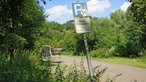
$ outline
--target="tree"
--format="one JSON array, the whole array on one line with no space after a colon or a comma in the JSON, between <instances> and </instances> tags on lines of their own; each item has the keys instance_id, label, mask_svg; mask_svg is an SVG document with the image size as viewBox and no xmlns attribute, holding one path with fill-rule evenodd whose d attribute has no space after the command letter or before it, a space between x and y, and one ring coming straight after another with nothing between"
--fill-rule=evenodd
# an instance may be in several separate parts
<instances>
[{"instance_id":1,"label":"tree","mask_svg":"<svg viewBox=\"0 0 146 82\"><path fill-rule=\"evenodd\" d=\"M39 32L39 28L41 28L44 21L45 21L44 18L42 8L37 4L35 0L1 0L0 3L0 40L1 38L0 46L1 44L0 50L7 51L9 51L13 57L13 55L12 54L14 49L33 49L34 43L34 42L36 39L36 37Z\"/></svg>"},{"instance_id":2,"label":"tree","mask_svg":"<svg viewBox=\"0 0 146 82\"><path fill-rule=\"evenodd\" d=\"M128 1L132 2L131 7L128 9L132 12L133 16L133 19L136 23L137 21L138 26L140 26L142 30L142 35L141 33L142 36L140 40L141 46L141 47L145 49L146 47L146 11L145 13L146 7L146 0L130 0Z\"/></svg>"},{"instance_id":3,"label":"tree","mask_svg":"<svg viewBox=\"0 0 146 82\"><path fill-rule=\"evenodd\" d=\"M116 44L118 33L118 27L116 23L114 21L107 18L93 18L92 20L91 18L92 27L92 31L89 35L90 39L89 38L89 43L93 44L91 49L95 48L97 49L103 47L107 47L109 48Z\"/></svg>"},{"instance_id":4,"label":"tree","mask_svg":"<svg viewBox=\"0 0 146 82\"><path fill-rule=\"evenodd\" d=\"M139 26L139 24L133 20L133 15L131 11L129 9L126 14L127 14L127 19L128 17L126 25L127 27L126 32L128 41L127 44L127 51L130 51L126 54L129 54L129 56L132 55L136 57L138 57L138 53L142 51L140 50L142 50L140 46L141 44L140 40L142 31L141 26Z\"/></svg>"},{"instance_id":5,"label":"tree","mask_svg":"<svg viewBox=\"0 0 146 82\"><path fill-rule=\"evenodd\" d=\"M116 11L115 12L111 14L111 19L115 21L117 23L118 27L118 31L120 34L118 37L118 41L117 45L116 54L117 55L128 57L130 57L132 55L136 57L137 57L139 52L140 52L140 41L139 43L140 39L141 35L140 36L141 31L140 26L139 27L135 21L134 23L133 16L133 15L129 9L127 12L120 11L122 10L118 10Z\"/></svg>"}]
</instances>

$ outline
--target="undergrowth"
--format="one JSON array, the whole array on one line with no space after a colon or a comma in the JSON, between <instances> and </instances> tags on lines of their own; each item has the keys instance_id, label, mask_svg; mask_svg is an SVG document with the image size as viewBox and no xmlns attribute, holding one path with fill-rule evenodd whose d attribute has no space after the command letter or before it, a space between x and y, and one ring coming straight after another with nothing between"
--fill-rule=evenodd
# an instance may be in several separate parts
<instances>
[{"instance_id":1,"label":"undergrowth","mask_svg":"<svg viewBox=\"0 0 146 82\"><path fill-rule=\"evenodd\" d=\"M78 66L75 64L71 66L69 66L63 65L58 63L58 64L54 66L55 65L50 64L50 61L48 61L44 62L40 57L40 55L34 52L30 51L24 51L18 50L14 52L14 57L12 61L10 62L9 54L4 53L0 53L0 82L90 82L90 78L89 77L88 72L85 68L84 63L85 62L81 61L79 66ZM96 82L100 82L100 79L102 75L103 75L107 68L100 70L99 69L100 66L96 66L98 67L93 68L94 80ZM110 80L109 82L111 82Z\"/></svg>"}]
</instances>

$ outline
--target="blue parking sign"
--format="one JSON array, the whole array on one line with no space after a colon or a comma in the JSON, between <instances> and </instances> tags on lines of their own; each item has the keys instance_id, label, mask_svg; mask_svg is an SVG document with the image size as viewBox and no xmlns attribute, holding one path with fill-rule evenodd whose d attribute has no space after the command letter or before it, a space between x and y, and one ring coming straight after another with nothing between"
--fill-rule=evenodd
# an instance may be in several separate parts
<instances>
[{"instance_id":1,"label":"blue parking sign","mask_svg":"<svg viewBox=\"0 0 146 82\"><path fill-rule=\"evenodd\" d=\"M86 3L72 3L72 9L74 17L81 17L88 16L87 7Z\"/></svg>"}]
</instances>

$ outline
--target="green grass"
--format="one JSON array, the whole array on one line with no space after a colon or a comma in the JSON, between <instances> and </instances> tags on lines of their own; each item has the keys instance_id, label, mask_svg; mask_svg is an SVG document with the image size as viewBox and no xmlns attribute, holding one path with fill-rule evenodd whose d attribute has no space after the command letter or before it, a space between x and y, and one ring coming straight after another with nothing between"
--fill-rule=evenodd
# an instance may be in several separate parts
<instances>
[{"instance_id":1,"label":"green grass","mask_svg":"<svg viewBox=\"0 0 146 82\"><path fill-rule=\"evenodd\" d=\"M141 67L146 68L146 61L142 58L137 58L133 59L129 58L117 57L110 57L108 58L98 58L99 61L110 62L108 63L122 64L132 66Z\"/></svg>"}]
</instances>

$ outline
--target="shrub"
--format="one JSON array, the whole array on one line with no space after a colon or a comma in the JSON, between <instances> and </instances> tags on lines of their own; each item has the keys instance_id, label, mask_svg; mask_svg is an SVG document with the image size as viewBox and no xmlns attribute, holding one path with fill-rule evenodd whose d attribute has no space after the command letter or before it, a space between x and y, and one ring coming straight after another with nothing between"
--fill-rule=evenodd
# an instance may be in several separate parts
<instances>
[{"instance_id":1,"label":"shrub","mask_svg":"<svg viewBox=\"0 0 146 82\"><path fill-rule=\"evenodd\" d=\"M69 67L60 64L60 63L56 65L52 65L50 61L50 60L45 62L41 60L40 55L35 53L36 52L28 51L24 51L18 50L13 54L15 55L13 60L10 63L10 59L8 55L9 54L1 53L0 54L1 54L0 59L1 57L0 64L0 82L89 82L90 80L89 76L87 72L88 72L85 68L83 60L78 67L75 63L73 66ZM105 68L101 70L97 69L101 66L97 66L96 68L93 68L93 74L95 82L100 82L100 78L106 70L108 68Z\"/></svg>"},{"instance_id":2,"label":"shrub","mask_svg":"<svg viewBox=\"0 0 146 82\"><path fill-rule=\"evenodd\" d=\"M142 61L145 62L146 62L146 50L143 50L142 57Z\"/></svg>"},{"instance_id":3,"label":"shrub","mask_svg":"<svg viewBox=\"0 0 146 82\"><path fill-rule=\"evenodd\" d=\"M91 57L101 57L99 58L104 57L105 57L105 58L113 56L113 55L115 51L116 46L115 48L114 46L109 49L110 48L100 48L96 50L92 50L90 53Z\"/></svg>"},{"instance_id":4,"label":"shrub","mask_svg":"<svg viewBox=\"0 0 146 82\"><path fill-rule=\"evenodd\" d=\"M135 41L130 41L126 43L127 44L117 46L116 52L115 56L119 56L128 57L132 57L130 56L135 57L139 57L138 53L142 51L141 50L139 46L137 46L139 45L133 42Z\"/></svg>"},{"instance_id":5,"label":"shrub","mask_svg":"<svg viewBox=\"0 0 146 82\"><path fill-rule=\"evenodd\" d=\"M2 54L2 52L0 57L4 60L0 60L0 82L18 82L22 81L20 82L37 81L41 81L39 82L43 81L44 82L46 77L48 77L47 72L45 72L47 67L44 67L46 66L42 64L44 63L41 63L39 56L33 52L26 51L22 51L18 50L19 51L14 52L15 57L14 58L10 63L10 59L8 55L7 57L8 54ZM41 66L41 70L40 68ZM6 56L3 56L4 55Z\"/></svg>"}]
</instances>

